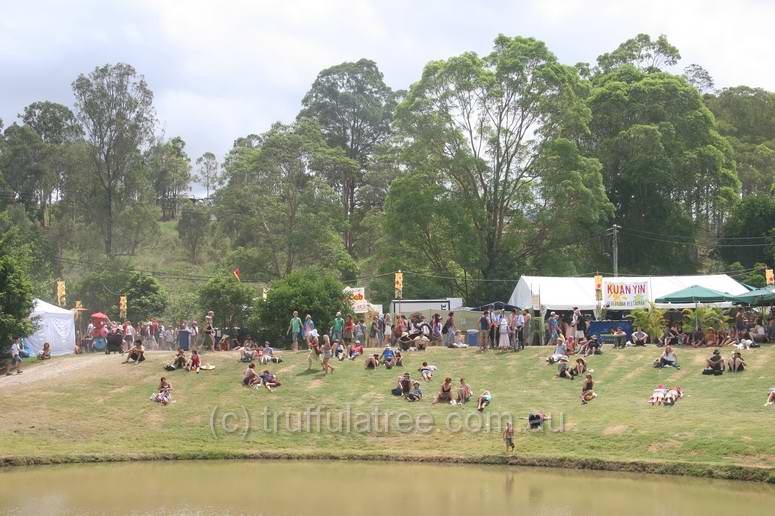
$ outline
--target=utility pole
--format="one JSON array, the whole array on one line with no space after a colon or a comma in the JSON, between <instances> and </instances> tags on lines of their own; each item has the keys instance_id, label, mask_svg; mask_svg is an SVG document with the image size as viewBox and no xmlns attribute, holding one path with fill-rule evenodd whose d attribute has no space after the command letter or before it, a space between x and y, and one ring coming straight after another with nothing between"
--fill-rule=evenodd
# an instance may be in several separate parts
<instances>
[{"instance_id":1,"label":"utility pole","mask_svg":"<svg viewBox=\"0 0 775 516\"><path fill-rule=\"evenodd\" d=\"M612 252L613 260L613 276L618 278L618 230L622 228L615 224L611 227L612 231L612 238L613 254Z\"/></svg>"}]
</instances>

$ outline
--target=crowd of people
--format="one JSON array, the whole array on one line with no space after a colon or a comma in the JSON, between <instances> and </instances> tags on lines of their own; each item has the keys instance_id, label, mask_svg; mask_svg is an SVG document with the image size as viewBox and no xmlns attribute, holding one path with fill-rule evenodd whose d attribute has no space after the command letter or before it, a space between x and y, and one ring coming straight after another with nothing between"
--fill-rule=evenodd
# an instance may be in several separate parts
<instances>
[{"instance_id":1,"label":"crowd of people","mask_svg":"<svg viewBox=\"0 0 775 516\"><path fill-rule=\"evenodd\" d=\"M310 313L302 319L295 310L286 329L292 349L306 348L309 369L319 366L325 375L334 374L336 362L353 361L361 357L366 370L404 368L406 352L422 352L432 345L463 347L454 312L449 312L444 322L439 314L433 314L428 322L422 314L405 315L375 314L364 317L336 314L330 327L324 330L318 329ZM240 362L248 364L242 374L242 384L246 387L271 391L282 385L276 374L267 369L259 371L257 365L282 363L282 355L267 341L259 345L249 335L242 340L226 335L218 336L213 323L213 311L207 313L201 332L196 320L181 321L174 330L155 319L135 326L128 320L120 324L108 320L99 325L90 324L86 331L92 340L103 339L106 352L117 351L127 354L124 362L139 365L146 359L146 350L175 349L175 356L164 368L169 371L182 370L197 373L214 367L201 362L201 351L237 350ZM770 318L765 327L762 319L749 319L742 309L735 312L733 324L729 329L683 332L680 323L669 324L661 336L648 335L640 326L628 333L623 326L613 326L605 337L615 350L654 344L662 349L653 363L655 368L680 368L676 348L682 346L715 346L701 371L705 376L744 372L748 366L741 353L756 347L761 342L775 341L775 318ZM588 358L602 353L604 340L598 335L590 334L589 318L575 307L566 317L551 311L545 319L546 338L553 351L546 361L557 366L557 378L570 380L581 379L580 403L585 406L598 397ZM477 322L478 350L483 353L494 349L520 351L529 339L529 324L533 315L527 310L484 310ZM456 384L447 375L431 400L433 405L443 403L462 406L476 399L476 410L483 411L492 401L492 392L485 388L477 398L463 377ZM423 360L415 378L407 371L399 375L392 393L410 402L425 400L422 385L433 381L438 368ZM683 395L682 388L659 385L648 401L653 405L674 405ZM151 400L166 405L172 402L172 386L165 376ZM11 348L12 366L21 374L20 361L26 349L17 340ZM42 361L51 357L50 347L47 342L37 356ZM513 445L513 428L503 434L508 448ZM728 359L723 358L720 349L727 345L733 348ZM775 387L768 392L767 405L775 403ZM367 353L366 348L377 348L379 352Z\"/></svg>"}]
</instances>

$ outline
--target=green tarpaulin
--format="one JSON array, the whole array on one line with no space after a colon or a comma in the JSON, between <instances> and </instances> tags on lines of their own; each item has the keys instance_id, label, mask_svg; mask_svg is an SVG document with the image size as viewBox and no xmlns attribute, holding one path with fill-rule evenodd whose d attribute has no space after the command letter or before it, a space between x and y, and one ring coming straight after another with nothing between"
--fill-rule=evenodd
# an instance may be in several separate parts
<instances>
[{"instance_id":1,"label":"green tarpaulin","mask_svg":"<svg viewBox=\"0 0 775 516\"><path fill-rule=\"evenodd\" d=\"M712 303L734 301L736 297L723 292L696 285L689 287L672 293L660 298L655 299L656 303L673 303L677 304L684 303Z\"/></svg>"},{"instance_id":2,"label":"green tarpaulin","mask_svg":"<svg viewBox=\"0 0 775 516\"><path fill-rule=\"evenodd\" d=\"M742 304L754 306L763 306L775 304L775 286L770 286L766 287L760 288L734 297L733 301L737 304Z\"/></svg>"}]
</instances>

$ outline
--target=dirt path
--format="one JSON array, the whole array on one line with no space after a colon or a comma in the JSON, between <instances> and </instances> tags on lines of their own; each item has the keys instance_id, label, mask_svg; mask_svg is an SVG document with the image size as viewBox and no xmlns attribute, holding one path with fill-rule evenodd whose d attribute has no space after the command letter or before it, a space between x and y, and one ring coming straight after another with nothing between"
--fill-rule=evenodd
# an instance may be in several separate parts
<instances>
[{"instance_id":1,"label":"dirt path","mask_svg":"<svg viewBox=\"0 0 775 516\"><path fill-rule=\"evenodd\" d=\"M0 391L18 386L28 385L42 381L48 381L65 376L72 376L76 371L102 369L107 363L114 363L119 360L118 355L112 354L95 353L85 355L60 357L23 369L23 374L14 374L10 376L0 376Z\"/></svg>"}]
</instances>

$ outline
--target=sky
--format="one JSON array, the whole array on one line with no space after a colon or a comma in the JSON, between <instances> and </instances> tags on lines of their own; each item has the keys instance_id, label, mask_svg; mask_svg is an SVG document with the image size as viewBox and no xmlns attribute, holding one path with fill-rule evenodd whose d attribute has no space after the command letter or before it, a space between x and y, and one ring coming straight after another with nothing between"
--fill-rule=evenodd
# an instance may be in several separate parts
<instances>
[{"instance_id":1,"label":"sky","mask_svg":"<svg viewBox=\"0 0 775 516\"><path fill-rule=\"evenodd\" d=\"M267 131L274 121L292 121L300 109L301 100L320 70L338 63L366 58L376 61L390 87L403 90L419 78L425 63L470 51L487 54L497 34L530 36L542 40L563 63L591 62L638 33L665 34L683 55L677 71L692 63L703 65L715 79L717 88L743 84L775 91L775 68L772 61L775 44L775 2L764 0L652 0L648 1L604 0L479 1L473 0L281 0L144 0L122 1L98 0L0 1L0 117L7 127L30 102L48 100L73 106L71 84L76 77L106 63L127 62L143 75L154 93L154 104L159 122L159 133L168 138L182 136L192 161L208 150L221 159L237 137Z\"/></svg>"}]
</instances>

